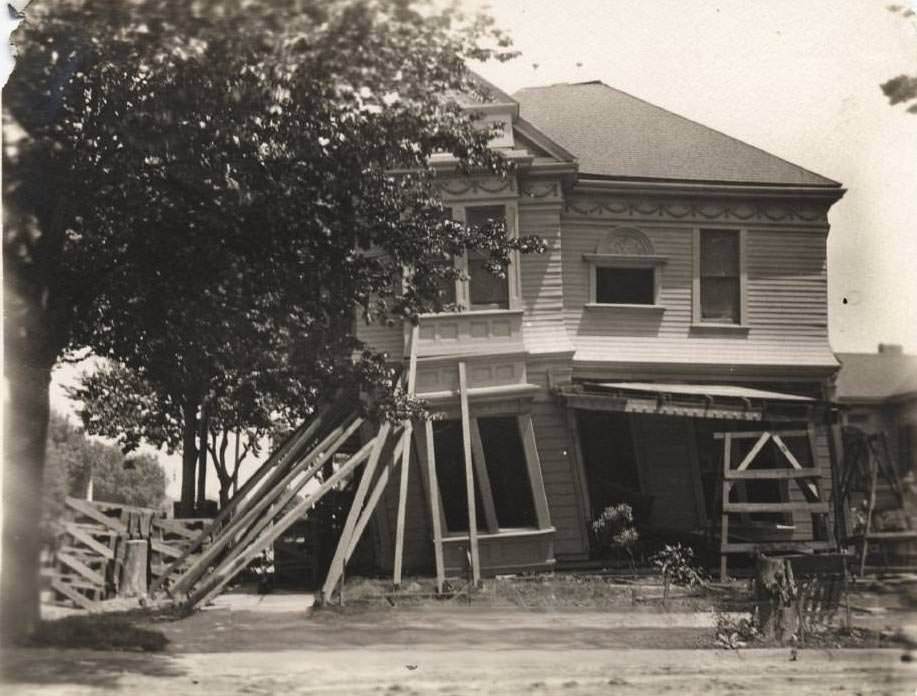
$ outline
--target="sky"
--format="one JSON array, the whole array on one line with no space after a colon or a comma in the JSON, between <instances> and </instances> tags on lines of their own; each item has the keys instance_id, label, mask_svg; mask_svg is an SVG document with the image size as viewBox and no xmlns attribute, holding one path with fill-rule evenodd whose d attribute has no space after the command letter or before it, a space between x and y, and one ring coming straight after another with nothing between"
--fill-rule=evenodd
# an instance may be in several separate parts
<instances>
[{"instance_id":1,"label":"sky","mask_svg":"<svg viewBox=\"0 0 917 696\"><path fill-rule=\"evenodd\" d=\"M912 270L917 249L917 116L888 104L878 84L901 73L917 74L917 23L886 10L886 3L867 0L743 0L739 1L671 0L465 0L468 10L488 6L499 27L508 30L522 56L511 63L477 66L478 71L508 93L532 85L597 80L719 130L842 183L849 191L830 211L831 230L828 242L829 326L831 345L838 352L872 352L880 341L904 344L905 351L917 353L917 280ZM52 388L52 406L67 413L73 410L60 385L74 381L75 369L59 370ZM169 495L178 491L179 458L159 455L169 473Z\"/></svg>"}]
</instances>

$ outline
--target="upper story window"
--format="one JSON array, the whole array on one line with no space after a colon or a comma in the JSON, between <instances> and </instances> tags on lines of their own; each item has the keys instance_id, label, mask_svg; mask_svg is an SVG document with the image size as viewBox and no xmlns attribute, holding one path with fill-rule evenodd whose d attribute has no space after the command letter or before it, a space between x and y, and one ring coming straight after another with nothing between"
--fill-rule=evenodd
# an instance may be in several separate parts
<instances>
[{"instance_id":1,"label":"upper story window","mask_svg":"<svg viewBox=\"0 0 917 696\"><path fill-rule=\"evenodd\" d=\"M486 267L488 258L486 253L471 250L466 253L466 268L468 276L468 301L470 310L497 309L509 309L509 276L506 271L501 275L494 274ZM475 226L493 223L505 224L506 216L505 205L468 207L465 211L465 224Z\"/></svg>"},{"instance_id":2,"label":"upper story window","mask_svg":"<svg viewBox=\"0 0 917 696\"><path fill-rule=\"evenodd\" d=\"M706 324L743 325L744 267L744 232L739 230L703 229L697 231L695 247L695 321Z\"/></svg>"},{"instance_id":3,"label":"upper story window","mask_svg":"<svg viewBox=\"0 0 917 696\"><path fill-rule=\"evenodd\" d=\"M584 255L584 260L589 264L590 290L587 306L625 307L662 309L658 302L662 278L662 267L666 262L666 258L655 254L653 244L641 231L631 228L619 228L611 231L598 245L594 253Z\"/></svg>"}]
</instances>

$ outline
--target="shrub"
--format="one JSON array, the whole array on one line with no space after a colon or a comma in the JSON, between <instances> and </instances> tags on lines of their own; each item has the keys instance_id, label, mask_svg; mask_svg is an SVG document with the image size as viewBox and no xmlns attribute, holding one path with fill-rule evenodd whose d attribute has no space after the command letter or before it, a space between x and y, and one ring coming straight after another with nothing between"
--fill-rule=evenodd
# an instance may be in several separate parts
<instances>
[{"instance_id":1,"label":"shrub","mask_svg":"<svg viewBox=\"0 0 917 696\"><path fill-rule=\"evenodd\" d=\"M599 517L592 524L593 531L597 544L601 548L617 548L626 552L630 560L631 566L635 571L634 549L639 540L639 534L633 525L634 520L631 506L626 503L619 504L606 507Z\"/></svg>"}]
</instances>

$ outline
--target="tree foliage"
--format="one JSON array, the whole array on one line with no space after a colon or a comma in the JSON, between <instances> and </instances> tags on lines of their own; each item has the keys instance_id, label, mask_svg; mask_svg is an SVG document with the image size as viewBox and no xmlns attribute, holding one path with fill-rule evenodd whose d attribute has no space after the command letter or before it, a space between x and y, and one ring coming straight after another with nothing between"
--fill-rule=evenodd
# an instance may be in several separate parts
<instances>
[{"instance_id":1,"label":"tree foliage","mask_svg":"<svg viewBox=\"0 0 917 696\"><path fill-rule=\"evenodd\" d=\"M908 104L907 112L917 114L917 75L901 74L879 85L891 105ZM891 5L886 9L906 19L913 19L917 14L913 9L899 5Z\"/></svg>"},{"instance_id":2,"label":"tree foliage","mask_svg":"<svg viewBox=\"0 0 917 696\"><path fill-rule=\"evenodd\" d=\"M43 501L43 536L49 541L59 520L63 517L66 496L86 498L92 480L93 499L153 508L158 508L165 499L166 483L165 471L154 456L143 454L127 458L118 447L88 438L83 430L69 422L66 417L52 413L49 425L47 460L44 474Z\"/></svg>"}]
</instances>

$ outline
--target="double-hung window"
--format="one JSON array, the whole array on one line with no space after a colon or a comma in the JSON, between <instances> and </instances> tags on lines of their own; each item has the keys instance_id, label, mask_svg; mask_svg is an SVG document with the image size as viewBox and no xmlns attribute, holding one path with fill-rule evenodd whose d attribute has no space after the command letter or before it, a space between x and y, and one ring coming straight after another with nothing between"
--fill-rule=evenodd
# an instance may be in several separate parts
<instances>
[{"instance_id":1,"label":"double-hung window","mask_svg":"<svg viewBox=\"0 0 917 696\"><path fill-rule=\"evenodd\" d=\"M488 258L486 252L468 250L466 257L468 279L468 305L471 310L496 309L509 309L509 284L508 269L504 269L501 275L496 274L487 268ZM479 206L466 208L466 225L477 226L492 224L505 226L505 206Z\"/></svg>"},{"instance_id":2,"label":"double-hung window","mask_svg":"<svg viewBox=\"0 0 917 696\"><path fill-rule=\"evenodd\" d=\"M745 321L743 306L744 283L743 262L743 232L739 230L703 229L697 231L695 250L695 322L700 324L741 326Z\"/></svg>"}]
</instances>

